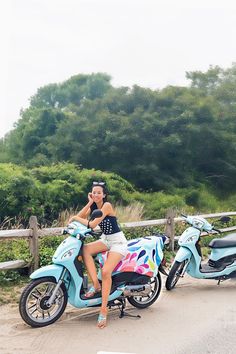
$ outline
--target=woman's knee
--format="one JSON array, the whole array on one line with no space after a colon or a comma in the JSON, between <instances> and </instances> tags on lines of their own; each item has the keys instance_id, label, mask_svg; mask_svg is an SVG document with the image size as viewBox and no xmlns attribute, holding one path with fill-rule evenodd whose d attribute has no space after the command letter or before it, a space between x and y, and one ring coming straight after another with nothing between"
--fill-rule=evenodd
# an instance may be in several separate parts
<instances>
[{"instance_id":1,"label":"woman's knee","mask_svg":"<svg viewBox=\"0 0 236 354\"><path fill-rule=\"evenodd\" d=\"M112 271L108 268L104 266L102 269L102 279L106 279L111 278L111 275Z\"/></svg>"}]
</instances>

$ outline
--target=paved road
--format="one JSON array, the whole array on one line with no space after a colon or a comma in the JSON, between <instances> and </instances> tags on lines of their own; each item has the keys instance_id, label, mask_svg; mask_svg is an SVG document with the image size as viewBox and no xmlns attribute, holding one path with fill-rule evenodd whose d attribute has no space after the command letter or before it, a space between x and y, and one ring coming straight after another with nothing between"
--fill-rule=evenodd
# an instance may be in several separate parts
<instances>
[{"instance_id":1,"label":"paved road","mask_svg":"<svg viewBox=\"0 0 236 354\"><path fill-rule=\"evenodd\" d=\"M71 353L92 354L111 352L145 354L236 354L236 281L227 281L218 286L215 281L196 280L187 277L181 281L176 289L170 292L163 290L159 299L152 307L141 311L129 306L128 311L134 314L140 313L141 319L126 318L120 319L118 310L111 310L108 327L102 331L95 326L97 317L98 309L92 309L80 310L68 307L61 320L51 326L39 329L32 329L23 323L16 308L7 306L0 307L0 354L67 354Z\"/></svg>"}]
</instances>

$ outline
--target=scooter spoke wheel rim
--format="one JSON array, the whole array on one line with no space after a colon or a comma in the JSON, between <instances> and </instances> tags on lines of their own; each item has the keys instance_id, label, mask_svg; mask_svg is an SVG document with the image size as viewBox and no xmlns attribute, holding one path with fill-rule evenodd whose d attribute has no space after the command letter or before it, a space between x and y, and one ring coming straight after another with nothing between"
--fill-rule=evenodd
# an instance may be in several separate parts
<instances>
[{"instance_id":1,"label":"scooter spoke wheel rim","mask_svg":"<svg viewBox=\"0 0 236 354\"><path fill-rule=\"evenodd\" d=\"M52 282L44 282L37 285L32 289L28 295L26 302L26 312L28 316L31 320L36 321L40 323L44 323L48 322L52 320L57 316L61 309L63 305L64 301L64 295L61 286L57 291L55 299L51 306L48 306L48 301L51 295L57 284Z\"/></svg>"}]
</instances>

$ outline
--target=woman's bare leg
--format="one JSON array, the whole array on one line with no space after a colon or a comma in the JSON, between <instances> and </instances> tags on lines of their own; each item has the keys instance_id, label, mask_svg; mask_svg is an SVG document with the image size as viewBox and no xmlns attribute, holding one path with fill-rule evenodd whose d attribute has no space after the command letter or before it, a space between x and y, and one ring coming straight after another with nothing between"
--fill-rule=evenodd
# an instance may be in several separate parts
<instances>
[{"instance_id":1,"label":"woman's bare leg","mask_svg":"<svg viewBox=\"0 0 236 354\"><path fill-rule=\"evenodd\" d=\"M116 266L123 257L124 256L116 252L108 252L108 257L103 267L102 272L102 303L100 311L101 316L106 316L107 314L107 305L110 292L111 288L112 281L111 276L112 272ZM106 325L106 320L102 321L98 321L98 327L103 329Z\"/></svg>"},{"instance_id":2,"label":"woman's bare leg","mask_svg":"<svg viewBox=\"0 0 236 354\"><path fill-rule=\"evenodd\" d=\"M101 252L106 251L107 251L107 247L106 246L103 242L99 241L95 241L90 243L83 246L83 258L86 268L91 279L94 287L95 289L99 289L100 288L100 284L97 277L97 272L94 261L93 256Z\"/></svg>"}]
</instances>

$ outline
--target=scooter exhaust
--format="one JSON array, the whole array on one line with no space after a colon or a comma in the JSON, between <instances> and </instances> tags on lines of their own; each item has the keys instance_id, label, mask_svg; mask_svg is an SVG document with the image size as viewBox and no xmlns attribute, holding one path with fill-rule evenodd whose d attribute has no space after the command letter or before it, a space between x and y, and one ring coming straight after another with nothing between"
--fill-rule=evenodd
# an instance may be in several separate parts
<instances>
[{"instance_id":1,"label":"scooter exhaust","mask_svg":"<svg viewBox=\"0 0 236 354\"><path fill-rule=\"evenodd\" d=\"M124 287L117 288L117 290L123 291L124 296L146 296L150 293L152 289L150 284L145 284L147 285L127 285Z\"/></svg>"}]
</instances>

